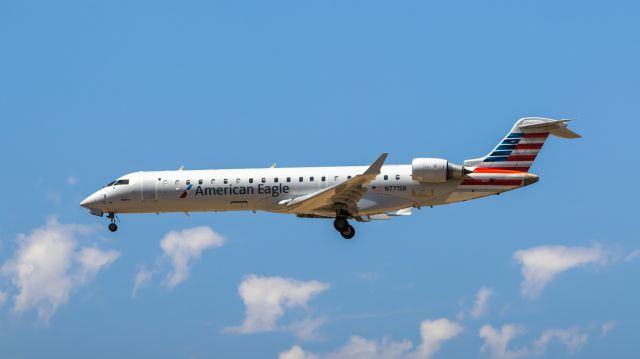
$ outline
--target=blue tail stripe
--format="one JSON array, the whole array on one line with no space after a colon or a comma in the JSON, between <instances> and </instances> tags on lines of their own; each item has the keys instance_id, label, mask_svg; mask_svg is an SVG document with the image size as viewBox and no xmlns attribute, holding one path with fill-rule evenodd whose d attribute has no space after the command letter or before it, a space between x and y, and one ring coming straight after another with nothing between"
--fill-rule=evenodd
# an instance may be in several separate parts
<instances>
[{"instance_id":1,"label":"blue tail stripe","mask_svg":"<svg viewBox=\"0 0 640 359\"><path fill-rule=\"evenodd\" d=\"M488 157L484 159L484 162L502 162L507 161L508 156L507 158L506 156L503 157Z\"/></svg>"},{"instance_id":2,"label":"blue tail stripe","mask_svg":"<svg viewBox=\"0 0 640 359\"><path fill-rule=\"evenodd\" d=\"M501 151L497 150L499 151L494 151L494 152L489 155L491 156L507 156L511 154L513 152L511 151Z\"/></svg>"}]
</instances>

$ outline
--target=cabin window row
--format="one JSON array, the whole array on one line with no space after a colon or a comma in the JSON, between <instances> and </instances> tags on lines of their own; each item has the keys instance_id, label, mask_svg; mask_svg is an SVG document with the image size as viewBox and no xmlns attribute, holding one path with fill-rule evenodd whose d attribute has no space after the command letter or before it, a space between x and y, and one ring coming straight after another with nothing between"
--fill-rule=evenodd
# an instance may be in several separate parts
<instances>
[{"instance_id":1,"label":"cabin window row","mask_svg":"<svg viewBox=\"0 0 640 359\"><path fill-rule=\"evenodd\" d=\"M314 182L316 177L311 176L307 178L309 182ZM268 178L262 177L260 180L261 183L266 183ZM292 177L286 177L285 181L288 183L292 182ZM273 180L274 184L279 182L279 177L274 177ZM234 183L241 183L242 179L240 178L236 178ZM199 179L197 184L201 185L204 183L204 179ZM229 179L223 179L223 184L229 184ZM254 178L249 178L247 183L254 183ZM300 176L298 179L299 182L304 182L304 177ZM322 176L320 180L324 183L326 180L326 176ZM389 175L384 175L383 177L384 181L389 179ZM216 179L211 179L210 181L211 185L216 183ZM334 176L334 181L338 181L340 176ZM179 185L181 180L175 180L175 185ZM191 184L191 180L187 180L185 184L189 185ZM396 175L395 178L396 180L400 180L400 175ZM162 184L168 184L168 180L164 180ZM346 179L351 179L352 177L350 174Z\"/></svg>"}]
</instances>

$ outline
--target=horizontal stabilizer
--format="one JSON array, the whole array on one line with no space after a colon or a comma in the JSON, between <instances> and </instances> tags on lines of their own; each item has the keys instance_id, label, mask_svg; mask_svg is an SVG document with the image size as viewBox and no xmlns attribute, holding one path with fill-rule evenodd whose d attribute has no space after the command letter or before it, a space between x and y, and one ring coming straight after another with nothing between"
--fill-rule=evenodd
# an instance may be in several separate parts
<instances>
[{"instance_id":1,"label":"horizontal stabilizer","mask_svg":"<svg viewBox=\"0 0 640 359\"><path fill-rule=\"evenodd\" d=\"M560 120L553 120L540 123L530 124L523 124L518 127L523 130L537 130L549 132L552 135L562 138L572 139L575 138L579 138L582 136L567 128L567 122L572 121L568 119L562 119Z\"/></svg>"}]
</instances>

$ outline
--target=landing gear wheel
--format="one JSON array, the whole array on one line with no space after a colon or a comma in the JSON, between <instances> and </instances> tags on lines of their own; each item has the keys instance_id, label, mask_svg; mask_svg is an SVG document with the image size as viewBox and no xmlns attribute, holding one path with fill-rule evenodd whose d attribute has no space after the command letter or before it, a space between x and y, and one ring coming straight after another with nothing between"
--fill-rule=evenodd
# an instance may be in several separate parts
<instances>
[{"instance_id":1,"label":"landing gear wheel","mask_svg":"<svg viewBox=\"0 0 640 359\"><path fill-rule=\"evenodd\" d=\"M347 219L343 217L337 217L334 221L334 227L337 231L341 232L346 229L349 225Z\"/></svg>"},{"instance_id":2,"label":"landing gear wheel","mask_svg":"<svg viewBox=\"0 0 640 359\"><path fill-rule=\"evenodd\" d=\"M112 232L116 232L118 228L116 224L115 223L111 223L108 225L108 229Z\"/></svg>"},{"instance_id":3,"label":"landing gear wheel","mask_svg":"<svg viewBox=\"0 0 640 359\"><path fill-rule=\"evenodd\" d=\"M340 232L343 238L347 239L348 240L352 239L355 235L355 228L350 225L348 225L344 230Z\"/></svg>"}]
</instances>

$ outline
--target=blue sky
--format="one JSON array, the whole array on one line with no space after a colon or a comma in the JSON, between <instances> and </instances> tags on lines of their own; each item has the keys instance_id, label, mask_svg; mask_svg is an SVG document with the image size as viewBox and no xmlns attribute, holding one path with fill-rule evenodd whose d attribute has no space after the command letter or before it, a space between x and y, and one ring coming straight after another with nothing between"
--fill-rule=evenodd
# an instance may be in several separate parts
<instances>
[{"instance_id":1,"label":"blue sky","mask_svg":"<svg viewBox=\"0 0 640 359\"><path fill-rule=\"evenodd\" d=\"M366 347L370 354L358 358L408 358L633 357L639 350L640 262L634 180L639 174L633 136L638 131L640 70L638 5L631 1L464 1L432 2L327 1L299 2L36 1L0 3L0 120L4 193L0 216L0 358L66 357L317 358L345 357ZM345 242L326 221L262 213L124 215L117 234L106 231L106 220L91 216L77 204L100 186L125 173L141 170L218 168L283 166L364 165L389 151L388 163L407 163L416 157L443 157L457 163L486 154L521 116L577 119L570 127L585 137L574 141L551 138L531 170L542 177L534 186L502 195L439 208L416 210L411 217L357 225L357 239ZM260 302L269 293L275 301Z\"/></svg>"}]
</instances>

